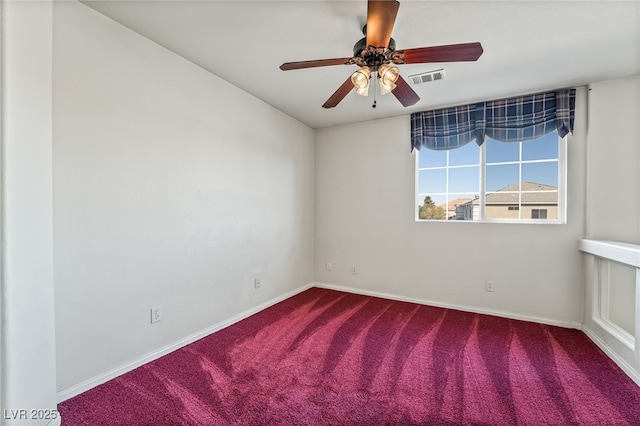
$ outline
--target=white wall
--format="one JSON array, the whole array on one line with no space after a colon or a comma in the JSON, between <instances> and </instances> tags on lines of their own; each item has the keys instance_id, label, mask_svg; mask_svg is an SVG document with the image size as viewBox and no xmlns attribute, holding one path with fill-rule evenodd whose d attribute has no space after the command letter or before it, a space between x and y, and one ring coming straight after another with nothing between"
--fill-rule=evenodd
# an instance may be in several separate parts
<instances>
[{"instance_id":1,"label":"white wall","mask_svg":"<svg viewBox=\"0 0 640 426\"><path fill-rule=\"evenodd\" d=\"M589 99L589 112L587 217L586 238L594 240L605 240L640 245L640 125L640 75L630 77L594 83L590 86ZM612 294L619 293L617 297L610 297L609 312L622 323L635 323L635 345L625 344L616 331L600 320L599 262L598 257L585 254L585 300L584 330L605 351L640 385L640 296L638 279L628 278L626 282L613 278L609 285L615 287Z\"/></svg>"},{"instance_id":2,"label":"white wall","mask_svg":"<svg viewBox=\"0 0 640 426\"><path fill-rule=\"evenodd\" d=\"M640 75L626 78L599 82L591 84L589 93L588 190L587 205L588 217L586 238L595 239L611 240L640 245Z\"/></svg>"},{"instance_id":3,"label":"white wall","mask_svg":"<svg viewBox=\"0 0 640 426\"><path fill-rule=\"evenodd\" d=\"M2 79L1 97L2 113L1 124L2 178L1 182L2 204L2 236L0 240L2 255L0 358L2 362L0 385L1 391L1 423L9 425L32 425L59 424L59 418L55 419L56 395L53 277L51 146L52 142L51 80L52 76L52 7L50 2L2 1L1 49Z\"/></svg>"},{"instance_id":4,"label":"white wall","mask_svg":"<svg viewBox=\"0 0 640 426\"><path fill-rule=\"evenodd\" d=\"M64 2L54 5L54 239L58 390L63 390L134 361L200 331L313 282L314 170L314 131L211 74L81 4ZM162 322L151 325L149 308L159 306L162 310ZM254 277L262 277L262 288L254 290Z\"/></svg>"},{"instance_id":5,"label":"white wall","mask_svg":"<svg viewBox=\"0 0 640 426\"><path fill-rule=\"evenodd\" d=\"M583 89L578 91L576 129L568 144L568 221L567 225L415 222L415 158L409 151L409 115L317 131L316 144L316 281L335 286L346 286L368 292L376 292L472 310L497 313L578 327L582 317L582 262L577 243L583 235L585 217L585 140L586 122L585 94ZM495 280L496 291L490 294L485 291L485 280ZM351 274L350 265L357 265L358 275ZM332 272L325 269L326 262L332 262Z\"/></svg>"}]
</instances>

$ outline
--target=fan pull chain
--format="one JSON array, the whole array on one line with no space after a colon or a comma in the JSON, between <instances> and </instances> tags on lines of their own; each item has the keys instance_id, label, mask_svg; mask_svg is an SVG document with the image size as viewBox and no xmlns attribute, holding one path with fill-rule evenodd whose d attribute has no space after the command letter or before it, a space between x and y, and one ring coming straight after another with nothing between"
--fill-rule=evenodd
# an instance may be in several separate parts
<instances>
[{"instance_id":1,"label":"fan pull chain","mask_svg":"<svg viewBox=\"0 0 640 426\"><path fill-rule=\"evenodd\" d=\"M374 83L377 83L377 77L378 79L377 70L375 73L376 77L376 81L375 79L373 86L374 90L373 96L374 100L373 101L372 108L376 108L377 104L376 98L376 94L377 84Z\"/></svg>"}]
</instances>

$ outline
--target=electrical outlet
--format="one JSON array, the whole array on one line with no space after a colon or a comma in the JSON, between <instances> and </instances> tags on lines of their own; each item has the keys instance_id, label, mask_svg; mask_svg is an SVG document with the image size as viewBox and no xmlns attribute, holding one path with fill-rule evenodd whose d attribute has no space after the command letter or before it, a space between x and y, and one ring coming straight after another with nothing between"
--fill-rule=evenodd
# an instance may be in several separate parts
<instances>
[{"instance_id":1,"label":"electrical outlet","mask_svg":"<svg viewBox=\"0 0 640 426\"><path fill-rule=\"evenodd\" d=\"M495 288L494 281L486 281L486 291L489 292L494 292L495 290Z\"/></svg>"},{"instance_id":2,"label":"electrical outlet","mask_svg":"<svg viewBox=\"0 0 640 426\"><path fill-rule=\"evenodd\" d=\"M358 274L357 269L357 268L354 264L351 268L351 272L353 275L357 275Z\"/></svg>"},{"instance_id":3,"label":"electrical outlet","mask_svg":"<svg viewBox=\"0 0 640 426\"><path fill-rule=\"evenodd\" d=\"M161 321L161 308L159 307L153 307L155 308L151 308L151 323L155 323Z\"/></svg>"},{"instance_id":4,"label":"electrical outlet","mask_svg":"<svg viewBox=\"0 0 640 426\"><path fill-rule=\"evenodd\" d=\"M255 278L254 281L254 285L255 289L259 289L261 286L261 279L259 278Z\"/></svg>"},{"instance_id":5,"label":"electrical outlet","mask_svg":"<svg viewBox=\"0 0 640 426\"><path fill-rule=\"evenodd\" d=\"M326 265L326 270L328 271L332 271L332 264L329 262L327 262Z\"/></svg>"}]
</instances>

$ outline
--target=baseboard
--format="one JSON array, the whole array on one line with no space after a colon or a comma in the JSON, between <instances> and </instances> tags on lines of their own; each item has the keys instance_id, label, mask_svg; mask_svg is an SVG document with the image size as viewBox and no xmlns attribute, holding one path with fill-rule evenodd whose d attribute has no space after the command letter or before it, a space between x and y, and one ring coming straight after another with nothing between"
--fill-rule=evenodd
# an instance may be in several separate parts
<instances>
[{"instance_id":1,"label":"baseboard","mask_svg":"<svg viewBox=\"0 0 640 426\"><path fill-rule=\"evenodd\" d=\"M60 426L61 424L61 418L59 414L55 419L53 419L49 422L48 422L46 426Z\"/></svg>"},{"instance_id":2,"label":"baseboard","mask_svg":"<svg viewBox=\"0 0 640 426\"><path fill-rule=\"evenodd\" d=\"M522 315L506 311L502 311L483 308L472 306L467 306L444 303L436 301L406 297L394 294L342 286L315 282L316 287L329 289L351 293L400 301L408 302L444 308L489 315L550 325L567 328L578 329L582 329L582 323L578 322L564 321L560 321L546 318Z\"/></svg>"},{"instance_id":3,"label":"baseboard","mask_svg":"<svg viewBox=\"0 0 640 426\"><path fill-rule=\"evenodd\" d=\"M610 358L640 387L640 374L620 356L603 340L598 336L599 335L584 324L581 330Z\"/></svg>"},{"instance_id":4,"label":"baseboard","mask_svg":"<svg viewBox=\"0 0 640 426\"><path fill-rule=\"evenodd\" d=\"M393 294L317 282L305 285L270 300L228 319L215 324L209 327L123 365L64 389L57 392L58 402L62 402L141 366L240 321L265 309L312 287L317 287L358 294L426 305L463 311L484 314L569 328L582 329L582 323L560 321L537 317L526 316L504 311L493 310L470 306L457 305L422 299L411 298ZM636 373L636 378L632 377L636 382L640 383ZM625 372L629 373L625 367L621 366ZM611 353L603 348L606 353ZM594 341L593 337L587 333ZM617 363L619 362L612 356ZM600 345L596 340L596 344Z\"/></svg>"},{"instance_id":5,"label":"baseboard","mask_svg":"<svg viewBox=\"0 0 640 426\"><path fill-rule=\"evenodd\" d=\"M269 307L293 296L314 286L314 284L310 283L267 301L251 309L244 311L233 317L215 324L207 328L190 335L182 339L141 357L121 366L117 367L99 375L57 392L57 397L59 403L80 394L92 388L104 383L143 365L196 341L213 333L236 323Z\"/></svg>"}]
</instances>

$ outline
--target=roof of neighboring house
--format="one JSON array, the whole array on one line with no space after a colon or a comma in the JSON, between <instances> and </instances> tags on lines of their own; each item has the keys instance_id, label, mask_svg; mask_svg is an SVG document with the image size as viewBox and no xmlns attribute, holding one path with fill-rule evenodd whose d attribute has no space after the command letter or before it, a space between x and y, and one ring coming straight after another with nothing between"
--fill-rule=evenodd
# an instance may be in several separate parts
<instances>
[{"instance_id":1,"label":"roof of neighboring house","mask_svg":"<svg viewBox=\"0 0 640 426\"><path fill-rule=\"evenodd\" d=\"M437 206L447 210L445 211L455 210L457 205L463 204L472 200L469 198L457 198L457 199L449 201L448 203Z\"/></svg>"},{"instance_id":2,"label":"roof of neighboring house","mask_svg":"<svg viewBox=\"0 0 640 426\"><path fill-rule=\"evenodd\" d=\"M555 186L526 181L522 183L522 197L521 204L530 204L557 205L558 201L558 188ZM518 204L519 188L518 184L514 184L503 188L495 192L487 194L485 202L486 205L495 204ZM469 203L478 204L480 199L477 199L466 202Z\"/></svg>"}]
</instances>

